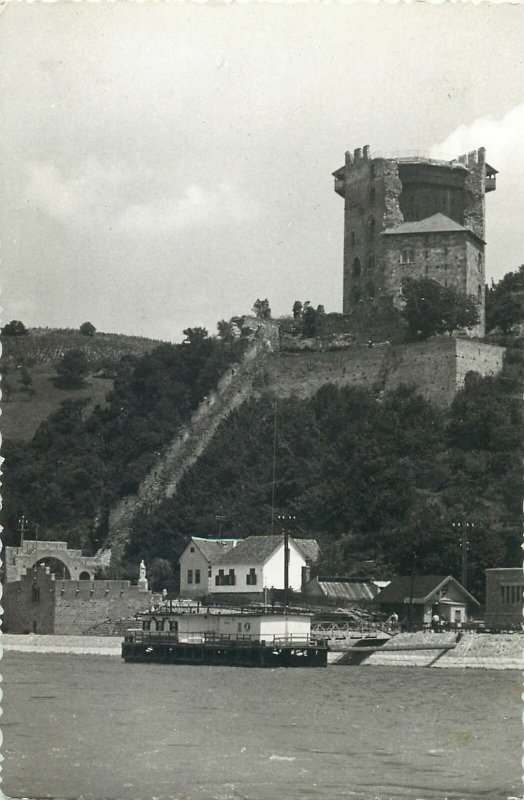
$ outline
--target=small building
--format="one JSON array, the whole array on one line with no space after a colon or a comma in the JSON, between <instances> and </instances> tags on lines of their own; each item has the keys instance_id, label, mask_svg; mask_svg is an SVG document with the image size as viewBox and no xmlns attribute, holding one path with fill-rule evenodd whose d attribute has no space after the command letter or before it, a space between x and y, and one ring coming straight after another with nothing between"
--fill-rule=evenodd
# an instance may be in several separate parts
<instances>
[{"instance_id":1,"label":"small building","mask_svg":"<svg viewBox=\"0 0 524 800\"><path fill-rule=\"evenodd\" d=\"M242 540L231 538L210 538L192 537L181 555L179 560L180 570L180 595L189 598L196 598L203 597L209 594L211 587L210 581L211 577L211 564L218 558L231 550Z\"/></svg>"},{"instance_id":2,"label":"small building","mask_svg":"<svg viewBox=\"0 0 524 800\"><path fill-rule=\"evenodd\" d=\"M363 578L343 577L331 577L317 576L308 582L304 588L304 594L318 602L335 605L367 606L389 582L385 581L375 581Z\"/></svg>"},{"instance_id":3,"label":"small building","mask_svg":"<svg viewBox=\"0 0 524 800\"><path fill-rule=\"evenodd\" d=\"M211 582L210 593L215 596L233 595L247 599L263 599L265 590L276 589L284 589L284 553L285 547L283 535L249 536L240 542L236 546L213 561L211 569ZM313 539L301 539L289 537L288 588L292 591L300 591L309 578L310 566L318 559L319 551L318 543Z\"/></svg>"},{"instance_id":4,"label":"small building","mask_svg":"<svg viewBox=\"0 0 524 800\"><path fill-rule=\"evenodd\" d=\"M485 619L486 627L498 629L515 628L521 629L523 621L524 573L522 568L494 568L486 570L486 598Z\"/></svg>"},{"instance_id":5,"label":"small building","mask_svg":"<svg viewBox=\"0 0 524 800\"><path fill-rule=\"evenodd\" d=\"M460 627L481 607L479 603L453 576L416 575L414 576L396 576L372 601L386 614L397 614L401 623L407 622L416 627L430 626L434 615L438 615L439 619L449 625Z\"/></svg>"}]
</instances>

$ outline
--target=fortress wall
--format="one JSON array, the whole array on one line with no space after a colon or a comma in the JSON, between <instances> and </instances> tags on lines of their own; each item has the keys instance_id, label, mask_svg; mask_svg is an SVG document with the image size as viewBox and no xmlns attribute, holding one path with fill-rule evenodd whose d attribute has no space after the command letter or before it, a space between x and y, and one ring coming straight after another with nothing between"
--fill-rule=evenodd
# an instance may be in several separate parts
<instances>
[{"instance_id":1,"label":"fortress wall","mask_svg":"<svg viewBox=\"0 0 524 800\"><path fill-rule=\"evenodd\" d=\"M472 370L483 376L499 374L503 365L504 348L469 340L450 337L436 337L427 341L403 345L377 345L373 347L353 346L342 350L305 352L281 355L267 359L265 367L266 385L282 396L296 395L303 398L311 396L324 384L332 383L338 386L361 386L369 389L393 391L403 384L414 386L428 400L440 407L449 406L458 390L463 387L465 375Z\"/></svg>"},{"instance_id":2,"label":"fortress wall","mask_svg":"<svg viewBox=\"0 0 524 800\"><path fill-rule=\"evenodd\" d=\"M137 613L148 609L151 604L151 592L139 591L137 586L129 586L123 593L116 596L112 595L105 597L63 597L57 592L56 597L56 606L54 634L79 634L88 630L98 623L108 619L115 620L132 617Z\"/></svg>"},{"instance_id":3,"label":"fortress wall","mask_svg":"<svg viewBox=\"0 0 524 800\"><path fill-rule=\"evenodd\" d=\"M332 383L338 386L363 386L371 390L380 382L384 364L386 347L353 347L345 350L291 354L268 358L265 365L266 384L282 396L294 395L303 398L309 397L316 393L321 386L327 383Z\"/></svg>"},{"instance_id":4,"label":"fortress wall","mask_svg":"<svg viewBox=\"0 0 524 800\"><path fill-rule=\"evenodd\" d=\"M450 405L457 391L455 355L455 344L456 340L448 338L437 338L423 342L395 347L392 362L386 376L384 389L390 391L395 390L402 384L415 386L425 399L440 407L446 407Z\"/></svg>"},{"instance_id":5,"label":"fortress wall","mask_svg":"<svg viewBox=\"0 0 524 800\"><path fill-rule=\"evenodd\" d=\"M483 376L492 376L500 373L503 367L504 360L505 348L496 345L492 345L470 340L459 338L455 339L456 345L456 372L457 388L461 388L464 384L465 375L470 371L474 371Z\"/></svg>"},{"instance_id":6,"label":"fortress wall","mask_svg":"<svg viewBox=\"0 0 524 800\"><path fill-rule=\"evenodd\" d=\"M34 631L38 633L52 633L54 629L55 615L54 590L50 582L40 583L40 590L38 603L33 598L32 589L32 581L25 586L21 581L6 583L3 589L2 605L3 609L3 630L7 633L29 633Z\"/></svg>"},{"instance_id":7,"label":"fortress wall","mask_svg":"<svg viewBox=\"0 0 524 800\"><path fill-rule=\"evenodd\" d=\"M4 628L8 633L69 634L81 634L100 622L128 618L150 607L153 594L149 591L141 591L137 585L130 585L129 581L68 581L58 580L45 568L40 568L36 572L32 571L23 576L22 580L8 584L4 587Z\"/></svg>"}]
</instances>

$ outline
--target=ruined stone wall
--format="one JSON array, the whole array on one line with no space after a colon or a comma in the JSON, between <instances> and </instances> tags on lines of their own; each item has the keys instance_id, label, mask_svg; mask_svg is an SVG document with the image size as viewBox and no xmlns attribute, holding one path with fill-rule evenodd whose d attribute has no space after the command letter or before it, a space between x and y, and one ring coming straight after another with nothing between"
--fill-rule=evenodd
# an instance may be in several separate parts
<instances>
[{"instance_id":1,"label":"ruined stone wall","mask_svg":"<svg viewBox=\"0 0 524 800\"><path fill-rule=\"evenodd\" d=\"M400 181L396 162L384 159L370 159L369 148L365 147L346 154L345 173L344 265L343 308L345 314L361 299L377 296L380 292L380 274L379 269L382 258L382 241L379 234L386 227L400 224L403 220L398 201L402 187Z\"/></svg>"},{"instance_id":2,"label":"ruined stone wall","mask_svg":"<svg viewBox=\"0 0 524 800\"><path fill-rule=\"evenodd\" d=\"M481 148L477 151L472 151L465 155L460 156L458 160L468 167L465 183L464 227L471 229L481 240L485 241L485 196L486 180L485 149Z\"/></svg>"},{"instance_id":3,"label":"ruined stone wall","mask_svg":"<svg viewBox=\"0 0 524 800\"><path fill-rule=\"evenodd\" d=\"M502 369L504 348L452 337L436 337L424 342L402 345L383 345L371 347L353 346L345 350L291 354L282 354L268 358L265 367L265 388L275 392L280 396L311 397L323 384L330 383L339 386L358 386L377 391L391 391L402 385L413 385L427 400L443 408L450 405L456 393L464 384L465 375L472 370L483 376L496 374Z\"/></svg>"}]
</instances>

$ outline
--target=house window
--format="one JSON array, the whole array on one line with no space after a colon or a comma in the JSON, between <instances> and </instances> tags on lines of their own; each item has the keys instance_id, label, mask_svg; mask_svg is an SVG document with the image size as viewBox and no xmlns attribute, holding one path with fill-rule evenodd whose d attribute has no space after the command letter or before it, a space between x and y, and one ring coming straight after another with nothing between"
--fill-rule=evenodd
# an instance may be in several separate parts
<instances>
[{"instance_id":1,"label":"house window","mask_svg":"<svg viewBox=\"0 0 524 800\"><path fill-rule=\"evenodd\" d=\"M219 569L218 573L215 577L215 585L220 586L220 585L224 585L224 577L225 579L224 571L223 569Z\"/></svg>"},{"instance_id":2,"label":"house window","mask_svg":"<svg viewBox=\"0 0 524 800\"><path fill-rule=\"evenodd\" d=\"M361 272L361 265L359 257L355 257L353 261L353 275L357 277L360 276Z\"/></svg>"},{"instance_id":3,"label":"house window","mask_svg":"<svg viewBox=\"0 0 524 800\"><path fill-rule=\"evenodd\" d=\"M208 578L211 578L212 576L212 568L210 564L208 567Z\"/></svg>"},{"instance_id":4,"label":"house window","mask_svg":"<svg viewBox=\"0 0 524 800\"><path fill-rule=\"evenodd\" d=\"M163 631L164 629L164 620L162 619L160 619L155 621L155 627L157 631Z\"/></svg>"},{"instance_id":5,"label":"house window","mask_svg":"<svg viewBox=\"0 0 524 800\"><path fill-rule=\"evenodd\" d=\"M193 570L191 569L190 568L187 572L187 582L188 584L192 584L193 582Z\"/></svg>"},{"instance_id":6,"label":"house window","mask_svg":"<svg viewBox=\"0 0 524 800\"><path fill-rule=\"evenodd\" d=\"M249 585L256 585L257 583L257 577L255 568L250 568L249 572L246 576L246 584Z\"/></svg>"},{"instance_id":7,"label":"house window","mask_svg":"<svg viewBox=\"0 0 524 800\"><path fill-rule=\"evenodd\" d=\"M201 578L201 570L199 569L195 569L195 584L200 584Z\"/></svg>"},{"instance_id":8,"label":"house window","mask_svg":"<svg viewBox=\"0 0 524 800\"><path fill-rule=\"evenodd\" d=\"M195 547L193 546L190 547L190 552L193 553L195 552Z\"/></svg>"},{"instance_id":9,"label":"house window","mask_svg":"<svg viewBox=\"0 0 524 800\"><path fill-rule=\"evenodd\" d=\"M177 633L178 631L178 621L176 620L169 620L169 631Z\"/></svg>"},{"instance_id":10,"label":"house window","mask_svg":"<svg viewBox=\"0 0 524 800\"><path fill-rule=\"evenodd\" d=\"M400 251L400 255L399 259L400 263L405 264L413 263L414 259L414 249L403 249Z\"/></svg>"},{"instance_id":11,"label":"house window","mask_svg":"<svg viewBox=\"0 0 524 800\"><path fill-rule=\"evenodd\" d=\"M229 571L228 578L228 585L233 586L234 586L236 582L235 573L234 569L230 569Z\"/></svg>"},{"instance_id":12,"label":"house window","mask_svg":"<svg viewBox=\"0 0 524 800\"><path fill-rule=\"evenodd\" d=\"M40 601L40 591L38 586L34 585L32 586L31 597L31 601L37 603L41 602Z\"/></svg>"},{"instance_id":13,"label":"house window","mask_svg":"<svg viewBox=\"0 0 524 800\"><path fill-rule=\"evenodd\" d=\"M142 625L143 630L145 631L149 631L151 628L151 620L147 619L148 620L143 620Z\"/></svg>"}]
</instances>

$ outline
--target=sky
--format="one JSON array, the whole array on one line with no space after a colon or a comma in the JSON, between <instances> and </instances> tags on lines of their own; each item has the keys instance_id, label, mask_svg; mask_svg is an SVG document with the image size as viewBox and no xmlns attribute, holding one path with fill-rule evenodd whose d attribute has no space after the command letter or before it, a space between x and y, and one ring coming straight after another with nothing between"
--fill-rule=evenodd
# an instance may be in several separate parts
<instances>
[{"instance_id":1,"label":"sky","mask_svg":"<svg viewBox=\"0 0 524 800\"><path fill-rule=\"evenodd\" d=\"M425 151L450 157L485 145L488 162L498 169L497 191L487 196L487 278L497 280L524 262L522 223L524 216L524 49L522 45L524 5L458 4L343 4L66 2L54 3L8 3L0 17L0 70L3 77L0 136L1 165L0 208L3 323L18 318L28 326L77 327L88 319L100 330L179 341L185 327L202 325L215 334L217 321L249 312L256 298L268 298L274 315L289 313L296 298L324 305L327 311L342 311L343 199L334 193L331 173L343 164L345 151L369 144L372 152Z\"/></svg>"}]
</instances>

